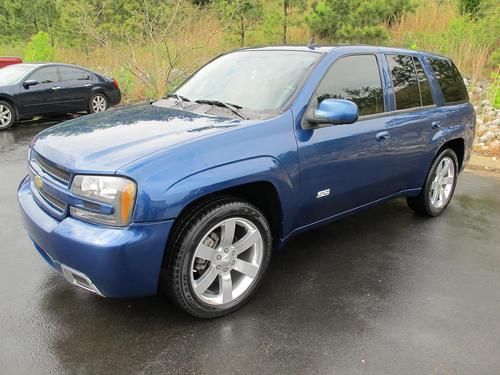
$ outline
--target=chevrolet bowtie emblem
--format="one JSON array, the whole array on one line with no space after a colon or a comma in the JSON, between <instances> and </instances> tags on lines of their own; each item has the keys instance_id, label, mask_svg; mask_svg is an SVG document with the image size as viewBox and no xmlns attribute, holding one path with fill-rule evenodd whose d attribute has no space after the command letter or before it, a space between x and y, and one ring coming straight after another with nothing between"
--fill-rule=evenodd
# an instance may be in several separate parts
<instances>
[{"instance_id":1,"label":"chevrolet bowtie emblem","mask_svg":"<svg viewBox=\"0 0 500 375\"><path fill-rule=\"evenodd\" d=\"M42 178L38 175L35 175L34 180L34 182L36 186L39 190L42 190L43 188L43 182Z\"/></svg>"}]
</instances>

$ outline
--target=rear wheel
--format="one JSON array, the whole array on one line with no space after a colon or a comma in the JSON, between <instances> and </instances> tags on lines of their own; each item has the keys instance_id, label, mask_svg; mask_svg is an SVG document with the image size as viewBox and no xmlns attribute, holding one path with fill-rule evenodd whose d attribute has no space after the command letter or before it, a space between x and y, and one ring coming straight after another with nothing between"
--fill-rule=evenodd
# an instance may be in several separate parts
<instances>
[{"instance_id":1,"label":"rear wheel","mask_svg":"<svg viewBox=\"0 0 500 375\"><path fill-rule=\"evenodd\" d=\"M102 93L98 93L93 95L90 99L89 106L89 111L90 113L94 113L103 112L107 110L109 106L107 97L103 94Z\"/></svg>"},{"instance_id":2,"label":"rear wheel","mask_svg":"<svg viewBox=\"0 0 500 375\"><path fill-rule=\"evenodd\" d=\"M421 193L416 197L408 197L407 202L410 208L419 213L433 217L440 215L445 210L452 198L456 185L458 174L458 160L454 151L450 149L445 149L438 155L432 165Z\"/></svg>"},{"instance_id":3,"label":"rear wheel","mask_svg":"<svg viewBox=\"0 0 500 375\"><path fill-rule=\"evenodd\" d=\"M188 218L181 219L180 226L174 231L171 245L167 251L168 257L166 266L162 273L162 285L174 302L191 315L203 318L213 318L227 314L237 309L247 302L255 292L261 281L271 258L271 231L266 219L257 208L245 201L230 199L225 199L206 204L191 212Z\"/></svg>"},{"instance_id":4,"label":"rear wheel","mask_svg":"<svg viewBox=\"0 0 500 375\"><path fill-rule=\"evenodd\" d=\"M0 101L0 130L4 130L9 128L13 126L15 119L15 112L13 107L9 103L2 101Z\"/></svg>"}]
</instances>

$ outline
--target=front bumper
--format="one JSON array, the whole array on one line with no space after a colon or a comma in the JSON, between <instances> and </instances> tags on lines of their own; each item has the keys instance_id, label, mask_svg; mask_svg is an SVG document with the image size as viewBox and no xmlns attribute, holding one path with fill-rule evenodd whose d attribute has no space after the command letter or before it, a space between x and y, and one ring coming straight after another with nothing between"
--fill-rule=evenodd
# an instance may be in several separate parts
<instances>
[{"instance_id":1,"label":"front bumper","mask_svg":"<svg viewBox=\"0 0 500 375\"><path fill-rule=\"evenodd\" d=\"M161 266L168 236L174 220L148 223L135 223L126 228L113 228L90 224L68 217L58 221L40 208L33 198L28 177L19 186L18 197L23 223L38 251L53 268L62 273L70 282L74 276L74 284L107 297L135 297L156 294ZM82 284L86 277L91 285L87 288Z\"/></svg>"}]
</instances>

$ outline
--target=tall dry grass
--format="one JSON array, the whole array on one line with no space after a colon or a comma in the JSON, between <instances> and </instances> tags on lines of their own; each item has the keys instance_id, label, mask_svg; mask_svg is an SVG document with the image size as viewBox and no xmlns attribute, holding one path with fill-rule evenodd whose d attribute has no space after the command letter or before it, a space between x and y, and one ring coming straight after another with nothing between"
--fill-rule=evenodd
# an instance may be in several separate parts
<instances>
[{"instance_id":1,"label":"tall dry grass","mask_svg":"<svg viewBox=\"0 0 500 375\"><path fill-rule=\"evenodd\" d=\"M448 0L424 0L414 13L408 13L403 16L400 22L389 29L391 38L390 44L397 46L409 47L430 52L444 54L452 58L461 71L475 82L488 74L487 65L492 50L489 46L478 44L471 34L465 34L457 31L455 25L460 16L456 1Z\"/></svg>"},{"instance_id":2,"label":"tall dry grass","mask_svg":"<svg viewBox=\"0 0 500 375\"><path fill-rule=\"evenodd\" d=\"M224 39L224 28L216 18L207 14L198 20L187 25L182 32L165 41L171 54L190 49L190 51L181 57L172 70L168 81L161 79L167 59L167 53L163 45L155 50L146 40L140 45L123 42L114 42L107 48L96 46L84 48L66 48L62 47L56 48L55 60L62 62L84 66L116 79L120 85L125 103L139 100L152 99L171 90L185 79L193 71L198 67L221 52L233 46ZM151 89L144 77L131 71L124 64L123 58L134 59L142 72L150 79L157 80L155 90Z\"/></svg>"}]
</instances>

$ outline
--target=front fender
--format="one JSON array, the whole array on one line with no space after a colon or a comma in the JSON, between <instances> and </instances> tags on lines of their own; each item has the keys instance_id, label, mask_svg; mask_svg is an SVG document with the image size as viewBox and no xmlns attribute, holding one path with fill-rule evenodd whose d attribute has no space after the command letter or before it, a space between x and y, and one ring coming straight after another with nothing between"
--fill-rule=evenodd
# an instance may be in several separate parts
<instances>
[{"instance_id":1,"label":"front fender","mask_svg":"<svg viewBox=\"0 0 500 375\"><path fill-rule=\"evenodd\" d=\"M291 212L297 208L289 202L297 202L294 196L295 192L291 178L277 159L270 156L261 156L253 158L232 162L207 169L185 177L164 190L160 198L145 204L138 214L142 216L154 213L154 220L167 218L172 219L176 218L185 207L199 198L231 188L257 182L270 182L276 190L281 202L288 202L282 206L283 222L283 227L288 228L292 225L287 221L295 215ZM148 217L142 217L147 221Z\"/></svg>"}]
</instances>

